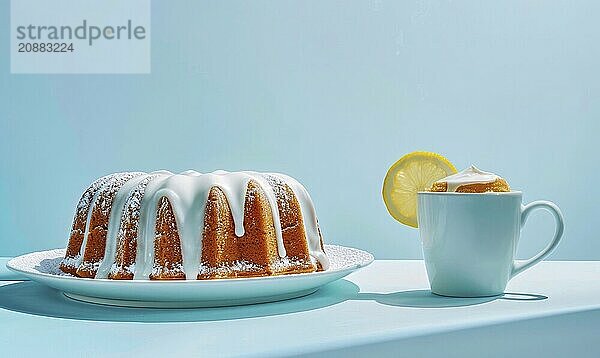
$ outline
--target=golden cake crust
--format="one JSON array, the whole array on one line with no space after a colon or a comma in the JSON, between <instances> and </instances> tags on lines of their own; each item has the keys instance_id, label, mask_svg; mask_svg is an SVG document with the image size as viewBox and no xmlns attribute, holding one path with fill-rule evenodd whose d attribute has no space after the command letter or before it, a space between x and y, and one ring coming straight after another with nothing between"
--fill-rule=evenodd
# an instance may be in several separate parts
<instances>
[{"instance_id":1,"label":"golden cake crust","mask_svg":"<svg viewBox=\"0 0 600 358\"><path fill-rule=\"evenodd\" d=\"M201 251L197 259L200 263L196 280L277 275L312 272L324 269L321 263L311 257L300 201L291 188L281 177L264 174L261 185L252 178L247 182L243 207L243 236L237 236L233 213L224 190L217 186L210 187L204 209L204 224L197 240L201 240ZM83 195L76 213L66 255L60 267L62 271L80 277L95 278L100 266L105 267L109 262L103 262L107 245L108 227L113 227L111 213L115 200L123 207L117 234L111 234L111 242L115 247L110 259L110 269L101 269L103 277L121 280L132 280L136 274L136 255L139 251L137 235L148 235L140 232L140 207L147 185L158 176L166 174L154 174L132 183L121 191L127 199L114 200L117 193L126 182L141 173L120 173L97 180ZM153 227L153 260L143 274L151 280L185 280L186 276L183 260L182 241L173 204L167 196L157 197L156 207L151 210L157 215ZM278 225L281 229L281 238L286 255L280 258L272 204L273 200L277 202ZM323 251L323 241L317 222L316 229L321 249ZM266 196L265 188L269 189L271 197Z\"/></svg>"},{"instance_id":2,"label":"golden cake crust","mask_svg":"<svg viewBox=\"0 0 600 358\"><path fill-rule=\"evenodd\" d=\"M153 270L149 278L152 280L183 280L186 278L182 263L183 262L180 239L177 227L175 215L172 206L166 197L162 197L159 201L155 230L154 247L154 261Z\"/></svg>"},{"instance_id":3,"label":"golden cake crust","mask_svg":"<svg viewBox=\"0 0 600 358\"><path fill-rule=\"evenodd\" d=\"M494 181L489 183L475 183L458 186L455 192L462 193L474 193L497 192L510 192L510 188L507 182L503 178L499 178ZM447 192L448 187L448 183L444 181L440 181L432 184L432 186L429 191L434 192Z\"/></svg>"}]
</instances>

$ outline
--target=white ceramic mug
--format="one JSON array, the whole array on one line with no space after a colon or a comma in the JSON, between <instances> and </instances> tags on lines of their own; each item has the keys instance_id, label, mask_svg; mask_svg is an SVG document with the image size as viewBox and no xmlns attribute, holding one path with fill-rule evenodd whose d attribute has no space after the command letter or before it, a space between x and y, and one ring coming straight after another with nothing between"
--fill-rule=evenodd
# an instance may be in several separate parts
<instances>
[{"instance_id":1,"label":"white ceramic mug","mask_svg":"<svg viewBox=\"0 0 600 358\"><path fill-rule=\"evenodd\" d=\"M560 209L550 201L538 201L523 206L521 192L487 193L418 192L418 223L427 272L432 292L439 295L461 297L476 297L502 295L509 280L516 275L536 264L549 254L559 243L564 227L563 219ZM537 209L546 209L552 213L556 221L556 228L552 242L538 254L529 260L517 264L514 260L521 229L530 213Z\"/></svg>"}]
</instances>

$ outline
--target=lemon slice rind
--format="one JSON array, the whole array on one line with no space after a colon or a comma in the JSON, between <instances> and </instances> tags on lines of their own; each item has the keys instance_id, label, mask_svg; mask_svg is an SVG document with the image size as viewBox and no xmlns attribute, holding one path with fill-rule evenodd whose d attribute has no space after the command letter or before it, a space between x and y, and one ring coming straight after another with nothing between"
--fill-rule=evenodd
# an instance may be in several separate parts
<instances>
[{"instance_id":1,"label":"lemon slice rind","mask_svg":"<svg viewBox=\"0 0 600 358\"><path fill-rule=\"evenodd\" d=\"M418 192L428 190L434 182L457 172L453 164L444 157L436 153L422 151L418 151L407 154L394 163L389 169L384 180L382 192L383 199L387 209L392 217L403 224L416 228L418 227L417 218L417 210L416 205Z\"/></svg>"}]
</instances>

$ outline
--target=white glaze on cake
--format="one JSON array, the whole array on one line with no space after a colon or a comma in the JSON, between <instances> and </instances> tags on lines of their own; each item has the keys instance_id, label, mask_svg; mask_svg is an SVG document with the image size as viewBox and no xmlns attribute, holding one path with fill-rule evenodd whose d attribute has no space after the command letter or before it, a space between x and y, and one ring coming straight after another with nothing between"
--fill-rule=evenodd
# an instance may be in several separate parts
<instances>
[{"instance_id":1,"label":"white glaze on cake","mask_svg":"<svg viewBox=\"0 0 600 358\"><path fill-rule=\"evenodd\" d=\"M304 186L293 178L283 174L273 174L277 177L280 177L284 182L290 186L300 205L302 214L305 232L308 238L309 252L312 258L321 263L321 264L326 263L323 268L327 270L328 260L320 245L320 233L315 209L311 198Z\"/></svg>"},{"instance_id":2,"label":"white glaze on cake","mask_svg":"<svg viewBox=\"0 0 600 358\"><path fill-rule=\"evenodd\" d=\"M296 180L288 176L276 173L240 172L217 171L205 174L190 170L179 174L174 174L167 171L160 171L147 174L137 172L133 173L119 173L104 177L93 183L102 186L91 199L92 207L101 193L120 183L121 185L115 196L109 222L104 260L98 264L97 278L106 278L113 267L115 261L117 244L120 239L121 222L128 219L127 214L139 217L136 258L135 264L128 268L134 275L134 279L147 279L154 269L154 258L155 226L158 203L162 197L166 197L172 206L181 243L184 271L187 279L194 280L203 267L200 261L202 249L202 234L204 226L204 212L211 187L219 187L226 196L233 217L236 237L244 236L244 209L248 184L251 180L258 184L269 201L272 213L280 262L275 264L284 265L294 259L287 257L284 245L277 201L274 189L278 185L272 185L269 181L281 181L289 186L299 202L311 260L320 263L323 269L327 269L329 265L328 259L321 247L321 240L315 211L312 201L305 188ZM78 260L79 264L85 248L91 214L89 209L86 226L86 231Z\"/></svg>"},{"instance_id":3,"label":"white glaze on cake","mask_svg":"<svg viewBox=\"0 0 600 358\"><path fill-rule=\"evenodd\" d=\"M493 173L483 171L472 165L470 167L462 171L439 180L438 183L445 182L447 183L447 192L455 192L457 188L464 185L475 184L490 183L496 181L501 177Z\"/></svg>"},{"instance_id":4,"label":"white glaze on cake","mask_svg":"<svg viewBox=\"0 0 600 358\"><path fill-rule=\"evenodd\" d=\"M96 274L96 278L106 278L112 268L117 252L117 247L124 238L124 233L123 226L127 221L134 220L139 224L139 211L146 188L149 182L156 178L158 174L154 173L147 175L143 175L130 180L120 188L116 196L111 214L107 235L105 253L103 261Z\"/></svg>"},{"instance_id":5,"label":"white glaze on cake","mask_svg":"<svg viewBox=\"0 0 600 358\"><path fill-rule=\"evenodd\" d=\"M96 207L105 212L109 210L111 211L111 218L116 210L112 210L114 205L110 205L119 199L118 190L111 204L104 200L99 199L112 191L121 189L130 179L146 174L142 172L123 172L111 174L105 177L106 179L100 188L97 189L94 194L87 214L86 223L86 231L84 235L84 239L80 249L80 254L75 259L75 267L82 266L100 267L101 262L83 262L84 254L88 236L90 229L90 223L92 215Z\"/></svg>"}]
</instances>

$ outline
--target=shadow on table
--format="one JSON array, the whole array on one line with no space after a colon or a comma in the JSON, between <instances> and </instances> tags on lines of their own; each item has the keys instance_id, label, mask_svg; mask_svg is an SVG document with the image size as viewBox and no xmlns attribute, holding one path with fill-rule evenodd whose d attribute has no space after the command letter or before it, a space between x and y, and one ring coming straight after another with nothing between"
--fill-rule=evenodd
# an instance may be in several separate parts
<instances>
[{"instance_id":1,"label":"shadow on table","mask_svg":"<svg viewBox=\"0 0 600 358\"><path fill-rule=\"evenodd\" d=\"M433 294L430 290L409 290L383 294L379 293L359 293L355 299L364 300L372 300L382 304L393 306L420 308L434 308L457 307L474 305L491 302L499 297L465 298L460 298L446 297Z\"/></svg>"},{"instance_id":2,"label":"shadow on table","mask_svg":"<svg viewBox=\"0 0 600 358\"><path fill-rule=\"evenodd\" d=\"M435 295L428 290L413 290L390 293L361 293L358 286L347 280L342 279L322 287L316 292L301 298L269 303L242 306L207 308L181 308L175 309L118 307L82 302L67 298L62 292L32 281L16 283L0 286L0 307L8 310L40 316L81 320L123 322L146 322L150 323L219 321L280 315L314 310L330 306L350 300L375 301L388 306L422 308L443 308L467 306L481 304L501 299L522 301L547 299L544 295L513 293L507 293L502 297L468 298L452 298Z\"/></svg>"},{"instance_id":3,"label":"shadow on table","mask_svg":"<svg viewBox=\"0 0 600 358\"><path fill-rule=\"evenodd\" d=\"M360 290L354 283L342 279L325 286L314 293L298 299L293 299L263 304L257 304L242 306L207 308L178 308L174 309L160 308L132 308L102 305L78 301L66 297L62 292L32 281L9 284L0 287L0 307L8 310L41 316L82 320L124 322L187 322L218 321L269 316L288 314L314 310L337 304L356 296Z\"/></svg>"},{"instance_id":4,"label":"shadow on table","mask_svg":"<svg viewBox=\"0 0 600 358\"><path fill-rule=\"evenodd\" d=\"M466 298L441 296L434 294L429 290L410 290L384 294L378 293L360 293L353 299L358 300L372 300L385 305L404 307L423 308L439 308L456 307L476 305L499 300L524 301L534 301L547 299L548 297L543 295L520 293L505 293L503 296Z\"/></svg>"}]
</instances>

